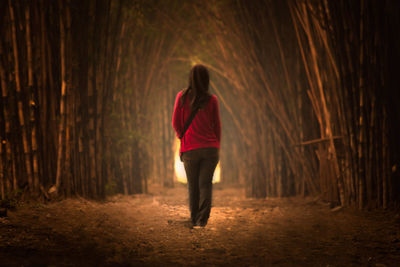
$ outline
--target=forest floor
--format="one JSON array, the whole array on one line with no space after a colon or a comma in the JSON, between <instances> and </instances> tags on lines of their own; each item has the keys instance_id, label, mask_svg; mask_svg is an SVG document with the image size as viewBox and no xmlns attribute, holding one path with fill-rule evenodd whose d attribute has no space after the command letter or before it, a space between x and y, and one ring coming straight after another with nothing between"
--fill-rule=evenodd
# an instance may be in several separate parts
<instances>
[{"instance_id":1,"label":"forest floor","mask_svg":"<svg viewBox=\"0 0 400 267\"><path fill-rule=\"evenodd\" d=\"M152 187L149 194L128 196L115 196L101 202L75 198L47 204L29 203L22 204L14 211L9 211L8 217L0 218L0 266L203 266L271 266L400 266L400 217L395 212L381 211L366 211L362 212L348 208L331 210L329 206L315 199L307 198L287 198L283 199L271 198L260 200L244 198L244 190L236 188L220 189L214 187L213 206L209 223L204 229L190 229L186 187L178 185L174 188L165 190L157 187Z\"/></svg>"}]
</instances>

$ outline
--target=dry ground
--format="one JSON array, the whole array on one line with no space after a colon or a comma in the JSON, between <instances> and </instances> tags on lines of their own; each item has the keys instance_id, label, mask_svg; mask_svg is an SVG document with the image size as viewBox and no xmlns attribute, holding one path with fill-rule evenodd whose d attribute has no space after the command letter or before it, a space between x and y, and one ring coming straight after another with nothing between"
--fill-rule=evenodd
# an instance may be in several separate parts
<instances>
[{"instance_id":1,"label":"dry ground","mask_svg":"<svg viewBox=\"0 0 400 267\"><path fill-rule=\"evenodd\" d=\"M333 211L328 206L316 200L299 198L254 200L243 198L243 190L232 188L222 190L215 188L213 208L208 226L202 229L190 229L188 222L187 194L185 186L176 186L176 188L164 191L156 187L151 187L151 194L143 195L113 197L103 202L98 202L81 199L70 199L45 205L39 204L23 204L6 218L0 218L0 266L183 266L187 265L202 266L220 266L224 265L245 266L400 266L400 218L396 213L379 211L369 212L361 212L350 209L344 209Z\"/></svg>"}]
</instances>

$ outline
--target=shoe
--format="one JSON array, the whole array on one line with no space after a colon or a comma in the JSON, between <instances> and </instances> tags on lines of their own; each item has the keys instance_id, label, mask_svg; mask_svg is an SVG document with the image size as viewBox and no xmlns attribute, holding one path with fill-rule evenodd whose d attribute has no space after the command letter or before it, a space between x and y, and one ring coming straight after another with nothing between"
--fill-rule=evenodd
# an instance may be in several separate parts
<instances>
[{"instance_id":1,"label":"shoe","mask_svg":"<svg viewBox=\"0 0 400 267\"><path fill-rule=\"evenodd\" d=\"M207 222L201 222L197 224L201 227L205 227L207 224Z\"/></svg>"},{"instance_id":2,"label":"shoe","mask_svg":"<svg viewBox=\"0 0 400 267\"><path fill-rule=\"evenodd\" d=\"M194 224L193 229L200 229L203 228L199 225L195 225Z\"/></svg>"}]
</instances>

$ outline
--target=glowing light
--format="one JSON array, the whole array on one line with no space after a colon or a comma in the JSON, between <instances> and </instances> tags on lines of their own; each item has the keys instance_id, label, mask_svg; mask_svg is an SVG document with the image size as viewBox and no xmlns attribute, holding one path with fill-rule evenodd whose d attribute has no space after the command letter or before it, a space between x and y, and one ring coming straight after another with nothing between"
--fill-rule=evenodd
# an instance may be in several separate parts
<instances>
[{"instance_id":1,"label":"glowing light","mask_svg":"<svg viewBox=\"0 0 400 267\"><path fill-rule=\"evenodd\" d=\"M178 182L186 184L187 183L187 179L186 174L184 167L183 162L180 161L179 152L180 143L179 139L176 139L174 145L174 149L175 153L174 154L174 163L175 177ZM220 168L220 164L219 162L214 173L212 183L216 183L220 182L220 172L221 172Z\"/></svg>"}]
</instances>

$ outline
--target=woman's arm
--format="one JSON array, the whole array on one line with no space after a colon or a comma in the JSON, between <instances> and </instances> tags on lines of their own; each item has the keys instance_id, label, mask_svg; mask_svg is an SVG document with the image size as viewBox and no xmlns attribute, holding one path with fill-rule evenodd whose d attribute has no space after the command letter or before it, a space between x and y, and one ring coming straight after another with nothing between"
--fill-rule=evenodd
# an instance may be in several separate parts
<instances>
[{"instance_id":1,"label":"woman's arm","mask_svg":"<svg viewBox=\"0 0 400 267\"><path fill-rule=\"evenodd\" d=\"M175 102L174 108L173 112L172 125L175 131L177 137L179 138L180 135L183 130L182 127L182 121L181 123L182 115L182 109L180 106L180 102L181 92L179 92L176 97Z\"/></svg>"}]
</instances>

